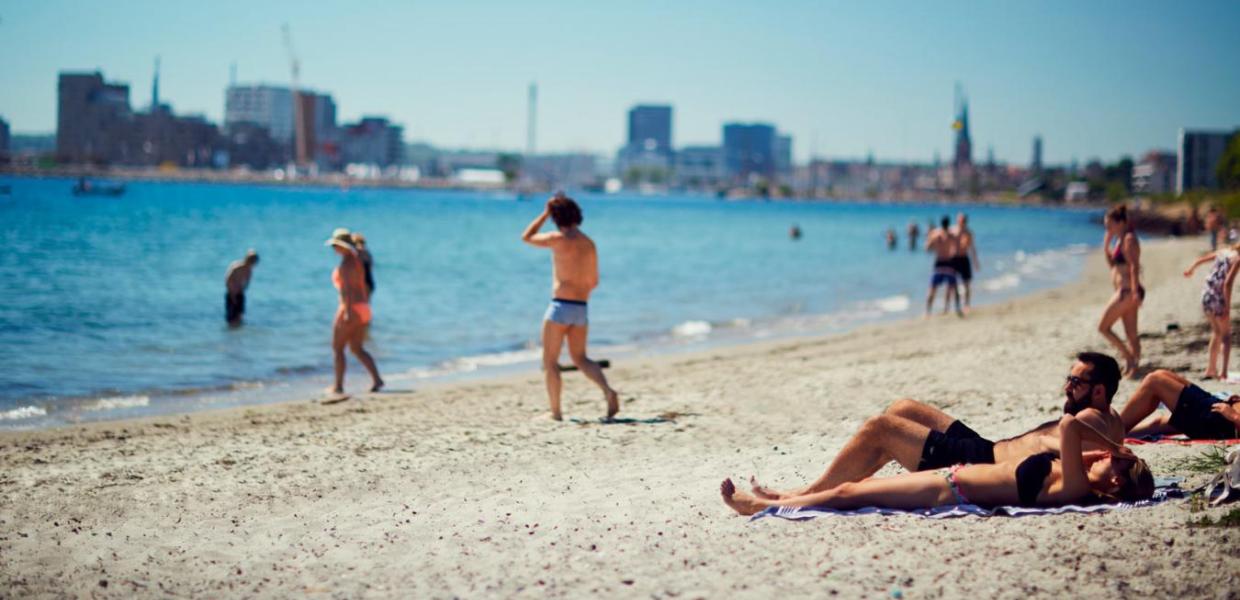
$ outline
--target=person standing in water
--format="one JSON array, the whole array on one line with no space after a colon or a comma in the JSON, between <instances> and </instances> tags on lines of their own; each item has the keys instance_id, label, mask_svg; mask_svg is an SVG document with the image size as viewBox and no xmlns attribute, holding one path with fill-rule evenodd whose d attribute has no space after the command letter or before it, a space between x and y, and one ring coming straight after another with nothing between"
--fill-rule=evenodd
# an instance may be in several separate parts
<instances>
[{"instance_id":1,"label":"person standing in water","mask_svg":"<svg viewBox=\"0 0 1240 600\"><path fill-rule=\"evenodd\" d=\"M1138 312L1145 296L1145 290L1140 281L1140 246L1135 232L1129 221L1126 206L1118 205L1109 210L1104 217L1105 232L1103 249L1105 258L1112 271L1112 281L1115 292L1105 308L1097 330L1119 351L1126 361L1124 376L1129 377L1134 376L1140 360L1141 350L1138 332ZM1112 330L1115 323L1122 320L1127 342L1119 338Z\"/></svg>"},{"instance_id":2,"label":"person standing in water","mask_svg":"<svg viewBox=\"0 0 1240 600\"><path fill-rule=\"evenodd\" d=\"M521 238L527 244L550 249L552 253L552 300L544 316L542 332L543 350L543 366L552 419L562 420L561 401L562 384L558 361L566 338L571 359L583 374L602 389L607 405L606 419L612 419L619 411L618 393L610 386L599 365L588 358L586 353L588 332L587 301L599 280L596 244L578 228L583 220L580 208L572 199L558 193L546 203L545 210L526 227ZM557 231L542 233L538 232L549 217L556 224Z\"/></svg>"},{"instance_id":3,"label":"person standing in water","mask_svg":"<svg viewBox=\"0 0 1240 600\"><path fill-rule=\"evenodd\" d=\"M968 227L966 213L960 212L957 216L957 222L954 232L957 242L957 254L953 261L960 281L963 285L964 295L964 309L968 311L971 307L971 286L972 274L974 269L980 270L980 262L977 257L973 233Z\"/></svg>"},{"instance_id":4,"label":"person standing in water","mask_svg":"<svg viewBox=\"0 0 1240 600\"><path fill-rule=\"evenodd\" d=\"M917 243L920 233L920 229L915 220L911 220L907 228L907 235L909 242L909 250L914 252L917 248Z\"/></svg>"},{"instance_id":5,"label":"person standing in water","mask_svg":"<svg viewBox=\"0 0 1240 600\"><path fill-rule=\"evenodd\" d=\"M231 263L226 276L226 296L225 300L226 318L227 323L234 327L240 326L245 308L245 293L251 279L253 268L259 261L259 255L251 248L244 258Z\"/></svg>"},{"instance_id":6,"label":"person standing in water","mask_svg":"<svg viewBox=\"0 0 1240 600\"><path fill-rule=\"evenodd\" d=\"M343 394L346 359L344 351L347 346L372 376L372 392L379 391L384 384L373 358L363 347L372 317L364 273L364 267L352 240L352 236L347 229L338 228L324 244L332 247L341 258L341 262L332 273L332 281L338 291L340 303L334 319L332 346L334 357L334 385L328 392L335 394Z\"/></svg>"},{"instance_id":7,"label":"person standing in water","mask_svg":"<svg viewBox=\"0 0 1240 600\"><path fill-rule=\"evenodd\" d=\"M895 229L889 226L885 234L886 242L889 250L895 250L898 243L897 235Z\"/></svg>"},{"instance_id":8,"label":"person standing in water","mask_svg":"<svg viewBox=\"0 0 1240 600\"><path fill-rule=\"evenodd\" d=\"M368 296L373 294L375 287L373 276L373 258L367 247L365 238L361 232L354 231L351 235L352 240L364 268L364 275Z\"/></svg>"},{"instance_id":9,"label":"person standing in water","mask_svg":"<svg viewBox=\"0 0 1240 600\"><path fill-rule=\"evenodd\" d=\"M928 233L926 241L926 250L935 254L934 266L926 303L926 315L929 317L939 285L945 286L943 314L946 314L953 299L955 300L957 314L962 316L957 285L957 272L955 268L954 258L957 254L958 241L949 228L951 219L945 215L941 218L941 227L936 228Z\"/></svg>"}]
</instances>

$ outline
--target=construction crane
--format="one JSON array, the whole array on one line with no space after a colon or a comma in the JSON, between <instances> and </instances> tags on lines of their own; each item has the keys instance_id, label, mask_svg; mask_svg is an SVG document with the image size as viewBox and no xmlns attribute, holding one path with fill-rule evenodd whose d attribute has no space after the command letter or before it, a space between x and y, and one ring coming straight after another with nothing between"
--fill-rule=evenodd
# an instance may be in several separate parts
<instances>
[{"instance_id":1,"label":"construction crane","mask_svg":"<svg viewBox=\"0 0 1240 600\"><path fill-rule=\"evenodd\" d=\"M293 44L291 30L287 22L282 25L283 40L290 64L291 78L290 86L293 105L294 125L294 144L295 163L298 168L305 168L309 162L309 150L307 140L306 124L303 115L304 108L301 96L299 80L300 72L300 63Z\"/></svg>"}]
</instances>

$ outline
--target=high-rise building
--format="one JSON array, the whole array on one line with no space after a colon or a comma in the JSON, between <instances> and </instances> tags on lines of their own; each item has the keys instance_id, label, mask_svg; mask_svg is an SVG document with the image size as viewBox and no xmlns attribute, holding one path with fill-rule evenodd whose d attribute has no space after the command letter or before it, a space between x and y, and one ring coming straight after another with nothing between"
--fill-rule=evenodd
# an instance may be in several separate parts
<instances>
[{"instance_id":1,"label":"high-rise building","mask_svg":"<svg viewBox=\"0 0 1240 600\"><path fill-rule=\"evenodd\" d=\"M0 162L5 162L10 153L10 128L8 122L1 118L0 119Z\"/></svg>"},{"instance_id":2,"label":"high-rise building","mask_svg":"<svg viewBox=\"0 0 1240 600\"><path fill-rule=\"evenodd\" d=\"M129 88L127 84L107 83L100 72L88 73L60 73L58 81L58 102L56 155L63 161L74 163L126 162L136 150L131 139L132 117L129 100Z\"/></svg>"},{"instance_id":3,"label":"high-rise building","mask_svg":"<svg viewBox=\"0 0 1240 600\"><path fill-rule=\"evenodd\" d=\"M690 146L679 149L675 156L675 182L677 186L694 189L712 189L722 185L725 181L726 174L723 149L718 146Z\"/></svg>"},{"instance_id":4,"label":"high-rise building","mask_svg":"<svg viewBox=\"0 0 1240 600\"><path fill-rule=\"evenodd\" d=\"M668 105L637 105L628 111L628 146L648 151L670 154L672 147L672 107Z\"/></svg>"},{"instance_id":5,"label":"high-rise building","mask_svg":"<svg viewBox=\"0 0 1240 600\"><path fill-rule=\"evenodd\" d=\"M1145 155L1140 162L1134 165L1132 172L1132 189L1135 193L1160 194L1171 192L1175 186L1175 178L1177 157L1175 153L1164 151L1152 150Z\"/></svg>"},{"instance_id":6,"label":"high-rise building","mask_svg":"<svg viewBox=\"0 0 1240 600\"><path fill-rule=\"evenodd\" d=\"M774 176L776 168L776 130L774 126L766 123L728 123L723 126L723 142L724 162L727 176L736 182L744 181L754 176L770 179Z\"/></svg>"},{"instance_id":7,"label":"high-rise building","mask_svg":"<svg viewBox=\"0 0 1240 600\"><path fill-rule=\"evenodd\" d=\"M1040 174L1043 168L1042 152L1043 144L1041 135L1038 135L1033 138L1032 157L1030 168L1031 174Z\"/></svg>"},{"instance_id":8,"label":"high-rise building","mask_svg":"<svg viewBox=\"0 0 1240 600\"><path fill-rule=\"evenodd\" d=\"M244 85L242 86L230 86L226 91L224 118L224 127L229 128L240 123L247 123L267 128L273 140L283 143L291 143L294 133L294 112L292 91L288 88L268 85Z\"/></svg>"},{"instance_id":9,"label":"high-rise building","mask_svg":"<svg viewBox=\"0 0 1240 600\"><path fill-rule=\"evenodd\" d=\"M1178 195L1193 189L1217 189L1218 185L1216 168L1232 136L1237 133L1218 131L1192 131L1180 129L1178 139L1175 190Z\"/></svg>"},{"instance_id":10,"label":"high-rise building","mask_svg":"<svg viewBox=\"0 0 1240 600\"><path fill-rule=\"evenodd\" d=\"M791 174L793 170L792 145L792 137L789 135L776 135L775 142L774 155L776 172L782 176Z\"/></svg>"},{"instance_id":11,"label":"high-rise building","mask_svg":"<svg viewBox=\"0 0 1240 600\"><path fill-rule=\"evenodd\" d=\"M403 156L403 127L391 124L385 117L365 117L357 123L343 125L341 133L341 146L343 162L347 164L360 164L387 167L400 164Z\"/></svg>"}]
</instances>

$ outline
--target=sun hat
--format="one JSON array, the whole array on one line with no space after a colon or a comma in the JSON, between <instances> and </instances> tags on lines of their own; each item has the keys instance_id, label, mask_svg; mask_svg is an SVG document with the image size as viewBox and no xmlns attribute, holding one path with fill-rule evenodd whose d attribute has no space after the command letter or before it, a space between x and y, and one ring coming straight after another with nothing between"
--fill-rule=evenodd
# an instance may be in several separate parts
<instances>
[{"instance_id":1,"label":"sun hat","mask_svg":"<svg viewBox=\"0 0 1240 600\"><path fill-rule=\"evenodd\" d=\"M345 228L338 228L333 231L331 236L324 244L328 246L338 246L351 251L357 251L352 242L351 234L349 230Z\"/></svg>"}]
</instances>

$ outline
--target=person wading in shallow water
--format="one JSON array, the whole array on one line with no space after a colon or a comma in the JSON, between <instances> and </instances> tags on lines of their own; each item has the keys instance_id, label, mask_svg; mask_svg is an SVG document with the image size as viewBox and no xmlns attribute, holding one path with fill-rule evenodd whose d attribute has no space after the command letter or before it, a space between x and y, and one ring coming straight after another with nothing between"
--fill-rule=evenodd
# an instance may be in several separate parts
<instances>
[{"instance_id":1,"label":"person wading in shallow water","mask_svg":"<svg viewBox=\"0 0 1240 600\"><path fill-rule=\"evenodd\" d=\"M935 228L927 235L926 244L927 251L935 253L935 260L926 303L926 317L930 315L938 286L945 286L943 315L947 313L952 300L954 299L957 314L962 316L960 305L959 292L957 288L957 273L954 260L957 254L958 240L949 228L951 219L945 215L941 221L941 227Z\"/></svg>"},{"instance_id":2,"label":"person wading in shallow water","mask_svg":"<svg viewBox=\"0 0 1240 600\"><path fill-rule=\"evenodd\" d=\"M228 324L234 327L240 326L245 309L245 293L251 279L253 268L259 261L259 256L252 248L243 259L231 263L226 276L226 297L225 301L226 317Z\"/></svg>"},{"instance_id":3,"label":"person wading in shallow water","mask_svg":"<svg viewBox=\"0 0 1240 600\"><path fill-rule=\"evenodd\" d=\"M558 361L563 344L566 338L571 359L584 375L600 387L604 394L607 406L606 418L611 420L619 411L618 394L609 384L599 365L588 358L586 353L588 333L587 302L599 280L596 244L578 228L583 219L579 206L570 198L558 193L547 202L544 211L527 226L520 239L531 245L550 249L552 253L552 300L544 316L542 332L543 350L543 365L552 418L561 421L561 378ZM538 233L548 218L552 219L558 229L552 232Z\"/></svg>"}]
</instances>

